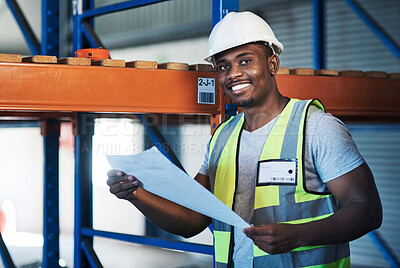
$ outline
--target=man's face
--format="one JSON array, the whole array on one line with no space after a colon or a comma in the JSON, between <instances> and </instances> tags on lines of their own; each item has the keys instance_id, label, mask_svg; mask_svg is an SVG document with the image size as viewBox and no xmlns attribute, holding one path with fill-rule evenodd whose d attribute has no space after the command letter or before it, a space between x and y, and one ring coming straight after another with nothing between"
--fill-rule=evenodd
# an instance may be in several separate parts
<instances>
[{"instance_id":1,"label":"man's face","mask_svg":"<svg viewBox=\"0 0 400 268\"><path fill-rule=\"evenodd\" d=\"M219 53L216 57L216 63L218 74L218 82L225 93L232 101L235 104L242 107L250 107L262 101L268 94L270 86L271 78L266 57L261 46L256 44L247 44Z\"/></svg>"}]
</instances>

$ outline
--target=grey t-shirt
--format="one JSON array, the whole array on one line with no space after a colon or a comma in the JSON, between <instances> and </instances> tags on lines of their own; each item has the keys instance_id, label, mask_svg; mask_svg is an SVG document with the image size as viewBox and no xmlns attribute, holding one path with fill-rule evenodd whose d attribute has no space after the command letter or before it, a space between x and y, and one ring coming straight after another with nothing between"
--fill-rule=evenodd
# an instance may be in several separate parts
<instances>
[{"instance_id":1,"label":"grey t-shirt","mask_svg":"<svg viewBox=\"0 0 400 268\"><path fill-rule=\"evenodd\" d=\"M309 110L306 127L305 152L305 164L306 186L308 190L322 192L327 190L325 183L349 172L364 163L364 160L360 154L346 126L341 121L330 114L322 111L315 106L311 106ZM243 130L240 141L239 156L239 166L238 183L236 193L234 208L235 212L247 222L253 224L253 213L257 164L264 144L278 116L264 126L252 132ZM252 267L253 259L253 245L251 240L244 235L242 231L235 228L235 245L233 258L236 267ZM200 173L208 176L208 149L207 151L204 162L199 171Z\"/></svg>"}]
</instances>

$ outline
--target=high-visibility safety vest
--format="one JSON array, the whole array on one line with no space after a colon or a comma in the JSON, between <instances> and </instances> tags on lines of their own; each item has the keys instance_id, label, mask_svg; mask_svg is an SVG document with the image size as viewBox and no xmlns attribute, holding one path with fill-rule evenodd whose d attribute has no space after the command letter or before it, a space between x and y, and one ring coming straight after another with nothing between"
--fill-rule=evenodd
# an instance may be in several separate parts
<instances>
[{"instance_id":1,"label":"high-visibility safety vest","mask_svg":"<svg viewBox=\"0 0 400 268\"><path fill-rule=\"evenodd\" d=\"M340 206L330 193L318 193L308 191L305 184L304 166L305 134L307 113L310 105L315 105L320 109L325 110L321 102L315 99L302 101L295 99L291 99L277 119L267 138L260 157L259 164L264 161L290 159L297 163L297 175L294 183L286 184L256 184L254 208L254 225L259 226L270 223L283 223L296 224L309 222L326 218L333 214ZM245 120L243 114L239 114L222 123L215 131L209 145L209 173L212 192L229 207L233 209L237 181L238 167L238 151L241 133L243 129ZM309 246L297 248L288 253L274 255L270 255L254 245L254 267L350 267L349 243L319 246ZM234 244L233 227L217 220L213 220L214 243L216 267L233 267L232 260Z\"/></svg>"}]
</instances>

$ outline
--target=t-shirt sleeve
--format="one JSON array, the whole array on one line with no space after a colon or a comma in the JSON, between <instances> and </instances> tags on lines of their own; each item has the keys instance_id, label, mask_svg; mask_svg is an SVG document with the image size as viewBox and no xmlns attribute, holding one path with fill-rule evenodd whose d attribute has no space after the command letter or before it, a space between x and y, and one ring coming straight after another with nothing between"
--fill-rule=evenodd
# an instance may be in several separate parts
<instances>
[{"instance_id":1,"label":"t-shirt sleeve","mask_svg":"<svg viewBox=\"0 0 400 268\"><path fill-rule=\"evenodd\" d=\"M203 164L202 164L198 173L208 176L209 176L209 146L211 138L208 143L206 148L206 152Z\"/></svg>"},{"instance_id":2,"label":"t-shirt sleeve","mask_svg":"<svg viewBox=\"0 0 400 268\"><path fill-rule=\"evenodd\" d=\"M314 160L316 170L324 183L328 182L353 170L365 162L358 149L348 129L342 121L328 113L323 113L322 111L311 114L309 123L314 123L315 127L312 139L312 156Z\"/></svg>"}]
</instances>

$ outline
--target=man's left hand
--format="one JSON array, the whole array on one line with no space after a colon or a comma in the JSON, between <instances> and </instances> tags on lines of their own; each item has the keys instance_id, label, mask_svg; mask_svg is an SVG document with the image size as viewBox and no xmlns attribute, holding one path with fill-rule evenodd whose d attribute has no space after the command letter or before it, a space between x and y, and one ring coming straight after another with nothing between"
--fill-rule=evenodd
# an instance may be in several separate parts
<instances>
[{"instance_id":1,"label":"man's left hand","mask_svg":"<svg viewBox=\"0 0 400 268\"><path fill-rule=\"evenodd\" d=\"M258 246L262 250L270 254L279 254L288 252L296 248L301 246L299 240L297 239L298 233L298 229L296 224L290 224L273 223L262 226L254 227L249 227L242 230L247 236L253 240L254 244Z\"/></svg>"}]
</instances>

